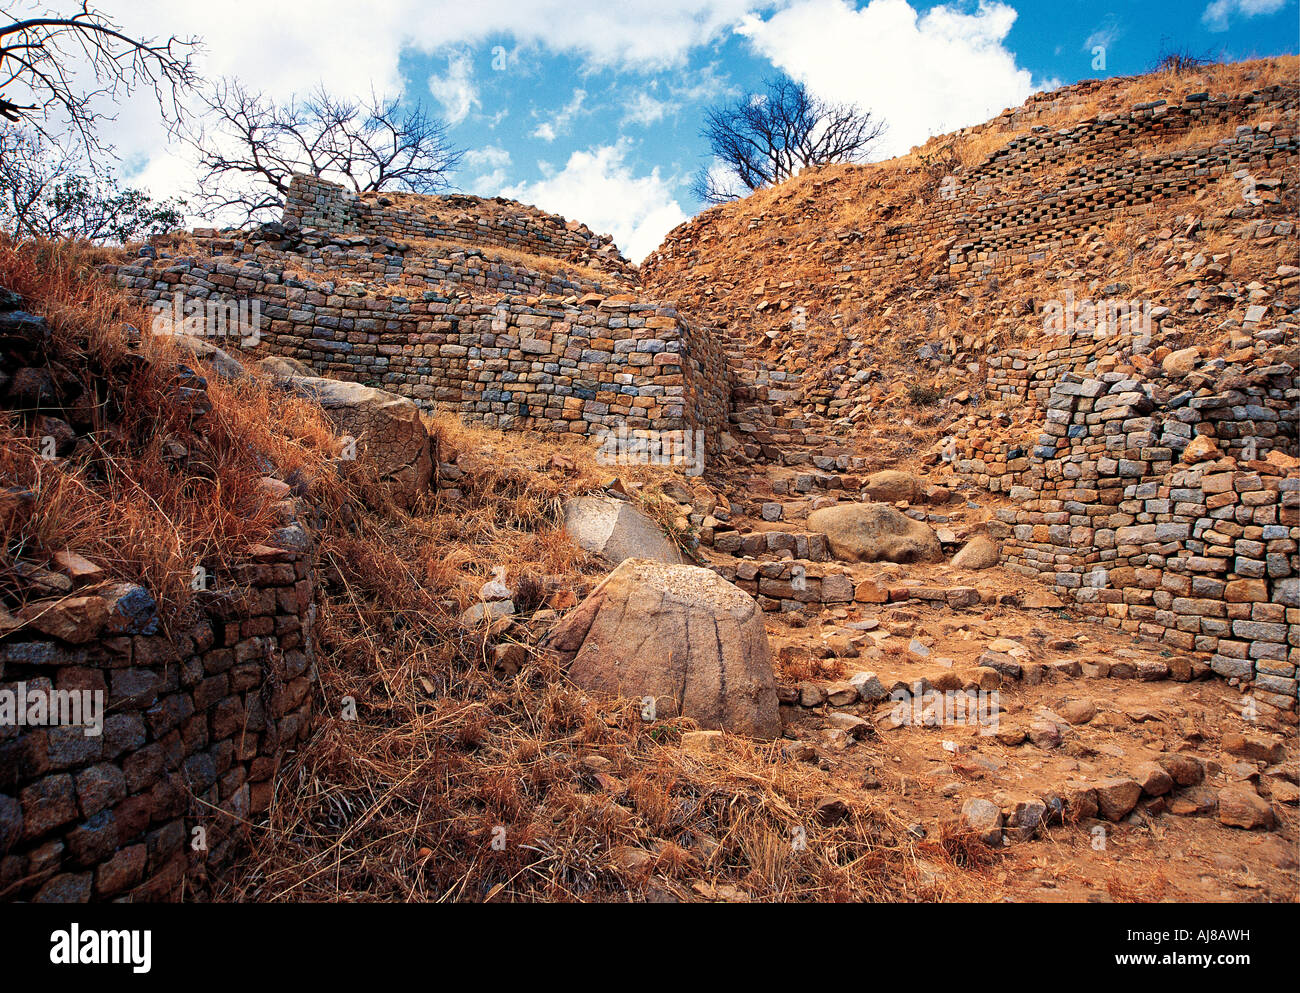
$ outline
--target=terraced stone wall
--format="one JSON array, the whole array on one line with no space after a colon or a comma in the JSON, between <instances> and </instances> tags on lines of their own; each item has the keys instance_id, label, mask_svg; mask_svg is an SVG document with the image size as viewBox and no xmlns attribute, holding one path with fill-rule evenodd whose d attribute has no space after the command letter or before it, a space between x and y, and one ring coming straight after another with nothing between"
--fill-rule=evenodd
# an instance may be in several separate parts
<instances>
[{"instance_id":1,"label":"terraced stone wall","mask_svg":"<svg viewBox=\"0 0 1300 993\"><path fill-rule=\"evenodd\" d=\"M612 273L632 274L636 270L619 253L610 236L593 234L587 227L499 197L492 200L463 195L425 196L370 194L359 196L339 185L318 178L294 176L284 205L283 220L292 226L396 238L419 238L459 242L478 247L495 246L608 270Z\"/></svg>"},{"instance_id":2,"label":"terraced stone wall","mask_svg":"<svg viewBox=\"0 0 1300 993\"><path fill-rule=\"evenodd\" d=\"M602 428L667 432L702 431L712 452L729 413L730 375L721 343L706 330L692 327L670 307L640 300L631 294L576 293L581 285L563 284L564 296L520 296L510 292L492 301L496 293L518 288L513 269L485 273L478 256L438 260L436 281L386 293L292 274L292 258L247 256L243 247L238 255L163 260L148 258L104 269L145 306L171 301L176 293L199 297L229 295L260 302L260 339L244 356L276 355L300 359L320 374L376 386L411 398L427 408L443 404L472 420L499 427L594 435ZM215 239L213 251L231 252L230 239ZM233 338L218 343L233 350L240 344ZM461 289L473 281L478 293Z\"/></svg>"},{"instance_id":3,"label":"terraced stone wall","mask_svg":"<svg viewBox=\"0 0 1300 993\"><path fill-rule=\"evenodd\" d=\"M179 631L162 626L152 597L138 585L111 584L85 588L57 600L29 627L0 643L0 688L27 702L25 717L33 717L32 701L58 692L99 694L103 717L98 733L84 726L0 723L0 893L5 899L44 902L175 900L201 893L208 873L227 865L244 839L244 824L271 804L277 770L287 753L307 736L313 709L313 581L305 532L296 525L282 529L280 547L257 546L231 574L208 579L210 589L196 594L194 618Z\"/></svg>"},{"instance_id":4,"label":"terraced stone wall","mask_svg":"<svg viewBox=\"0 0 1300 993\"><path fill-rule=\"evenodd\" d=\"M991 532L1003 539L1004 565L1048 581L1065 600L1106 623L1182 650L1210 653L1215 672L1252 684L1259 704L1287 711L1296 710L1300 630L1300 481L1296 465L1300 393L1290 364L1249 368L1208 369L1177 385L1115 372L1086 373L1089 345L1010 361L1021 366L1002 382L1015 385L1014 394L1045 409L1042 432L1034 445L987 445L972 435L955 438L956 474L994 491L1007 493L1018 505L1000 512ZM1187 457L1195 440L1203 449Z\"/></svg>"}]
</instances>

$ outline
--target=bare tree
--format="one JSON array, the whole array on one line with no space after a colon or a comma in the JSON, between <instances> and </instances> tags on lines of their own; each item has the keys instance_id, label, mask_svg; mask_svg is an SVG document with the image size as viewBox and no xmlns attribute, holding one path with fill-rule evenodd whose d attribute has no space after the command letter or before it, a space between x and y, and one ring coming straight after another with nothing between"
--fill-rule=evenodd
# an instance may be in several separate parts
<instances>
[{"instance_id":1,"label":"bare tree","mask_svg":"<svg viewBox=\"0 0 1300 993\"><path fill-rule=\"evenodd\" d=\"M239 214L250 221L264 218L281 206L294 173L305 173L345 184L358 193L390 189L429 194L448 187L448 175L455 169L464 153L451 145L445 124L427 115L419 104L404 111L396 99L381 99L372 94L366 102L333 96L320 86L305 99L280 104L228 78L217 83L201 96L207 110L198 125L182 132L199 154L199 198L209 214Z\"/></svg>"},{"instance_id":2,"label":"bare tree","mask_svg":"<svg viewBox=\"0 0 1300 993\"><path fill-rule=\"evenodd\" d=\"M1149 70L1154 73L1168 73L1172 75L1181 75L1199 70L1214 63L1213 55L1193 53L1188 47L1170 47L1166 45L1162 47L1160 54Z\"/></svg>"},{"instance_id":3,"label":"bare tree","mask_svg":"<svg viewBox=\"0 0 1300 993\"><path fill-rule=\"evenodd\" d=\"M117 100L140 87L152 89L165 118L175 122L183 117L182 94L198 81L193 61L199 43L193 39L168 38L164 40L132 37L86 0L73 15L42 10L25 17L0 8L0 115L12 122L24 117L45 137L56 141L56 131L67 129L89 157L106 150L96 134L99 122L113 119L95 108L100 98ZM77 76L88 71L95 82L83 86Z\"/></svg>"},{"instance_id":4,"label":"bare tree","mask_svg":"<svg viewBox=\"0 0 1300 993\"><path fill-rule=\"evenodd\" d=\"M701 135L708 141L714 159L722 165L721 171L706 167L694 182L694 191L702 200L718 203L740 195L735 183L750 191L787 180L806 167L859 158L885 131L885 125L855 105L828 103L810 93L805 85L783 76L765 81L762 92L747 92L736 101L708 109Z\"/></svg>"},{"instance_id":5,"label":"bare tree","mask_svg":"<svg viewBox=\"0 0 1300 993\"><path fill-rule=\"evenodd\" d=\"M159 202L141 191L122 186L108 166L83 165L76 155L46 140L38 131L0 126L0 230L15 238L81 238L96 242L120 243L177 228L184 220L184 202L175 198Z\"/></svg>"},{"instance_id":6,"label":"bare tree","mask_svg":"<svg viewBox=\"0 0 1300 993\"><path fill-rule=\"evenodd\" d=\"M40 136L35 132L6 126L0 128L0 223L6 232L15 237L31 232L30 219L39 208L40 203L57 183L71 174L66 158L55 159L47 155Z\"/></svg>"}]
</instances>

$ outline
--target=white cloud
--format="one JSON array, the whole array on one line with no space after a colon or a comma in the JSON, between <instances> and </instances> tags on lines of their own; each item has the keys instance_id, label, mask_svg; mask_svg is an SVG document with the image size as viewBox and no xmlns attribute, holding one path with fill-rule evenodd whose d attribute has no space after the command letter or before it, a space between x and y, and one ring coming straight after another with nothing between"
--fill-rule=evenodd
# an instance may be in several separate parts
<instances>
[{"instance_id":1,"label":"white cloud","mask_svg":"<svg viewBox=\"0 0 1300 993\"><path fill-rule=\"evenodd\" d=\"M524 182L503 190L502 195L587 224L593 230L612 234L622 253L638 262L657 247L669 230L686 220L687 216L673 196L670 183L662 178L656 166L649 175L635 176L626 161L629 143L625 138L614 145L604 145L573 153L562 170L556 171L541 166L545 178L532 182Z\"/></svg>"},{"instance_id":2,"label":"white cloud","mask_svg":"<svg viewBox=\"0 0 1300 993\"><path fill-rule=\"evenodd\" d=\"M1202 20L1211 31L1220 32L1227 30L1234 14L1245 18L1276 13L1286 4L1287 0L1213 0L1204 10Z\"/></svg>"},{"instance_id":3,"label":"white cloud","mask_svg":"<svg viewBox=\"0 0 1300 993\"><path fill-rule=\"evenodd\" d=\"M648 126L662 119L670 112L676 109L676 105L653 97L649 92L641 90L624 103L624 113L620 125L634 124Z\"/></svg>"},{"instance_id":4,"label":"white cloud","mask_svg":"<svg viewBox=\"0 0 1300 993\"><path fill-rule=\"evenodd\" d=\"M479 105L478 91L474 81L474 72L470 54L466 52L457 52L448 56L448 69L445 75L431 75L428 81L430 92L441 104L447 124L455 125L464 121L475 106Z\"/></svg>"},{"instance_id":5,"label":"white cloud","mask_svg":"<svg viewBox=\"0 0 1300 993\"><path fill-rule=\"evenodd\" d=\"M681 103L691 103L716 100L720 98L739 93L739 89L724 75L720 76L717 71L717 63L711 63L692 71L689 75L680 77L668 83L670 92L675 100Z\"/></svg>"},{"instance_id":6,"label":"white cloud","mask_svg":"<svg viewBox=\"0 0 1300 993\"><path fill-rule=\"evenodd\" d=\"M826 99L856 103L887 123L889 129L872 152L873 158L901 154L935 134L984 121L1002 109L1022 103L1035 89L1029 70L1017 66L1014 54L1004 44L1017 12L1007 4L982 0L974 13L968 14L942 4L919 16L906 0L873 0L860 10L844 0L797 0L793 5L767 18L747 17L739 30L764 57Z\"/></svg>"},{"instance_id":7,"label":"white cloud","mask_svg":"<svg viewBox=\"0 0 1300 993\"><path fill-rule=\"evenodd\" d=\"M1112 16L1107 16L1102 22L1085 40L1081 47L1083 51L1092 52L1095 47L1109 48L1124 34L1123 29L1117 19Z\"/></svg>"},{"instance_id":8,"label":"white cloud","mask_svg":"<svg viewBox=\"0 0 1300 993\"><path fill-rule=\"evenodd\" d=\"M205 44L198 68L208 79L235 75L252 88L280 100L322 84L341 96L396 95L404 86L398 63L405 51L444 55L474 49L474 61L460 68L453 63L433 94L449 101L454 114L469 113L476 97L468 88L474 76L491 71L492 45L511 38L515 47L507 53L507 71L521 72L528 52L569 54L592 68L616 67L643 73L682 65L691 50L721 38L747 11L767 9L782 0L534 0L387 0L383 3L358 3L354 0L277 0L272 21L263 0L133 0L111 5L113 18L129 33L143 37L198 36ZM157 196L169 194L191 183L194 174L183 149L169 148L150 94L139 93L116 109L120 124L105 130L124 161L142 164L129 179L146 184ZM46 8L45 0L14 0L13 17Z\"/></svg>"},{"instance_id":9,"label":"white cloud","mask_svg":"<svg viewBox=\"0 0 1300 993\"><path fill-rule=\"evenodd\" d=\"M499 146L489 145L465 151L464 160L465 164L471 167L503 168L511 163L511 155L509 151Z\"/></svg>"},{"instance_id":10,"label":"white cloud","mask_svg":"<svg viewBox=\"0 0 1300 993\"><path fill-rule=\"evenodd\" d=\"M490 145L466 151L463 160L463 167L473 171L480 171L480 174L466 183L466 189L483 196L496 196L507 181L507 170L513 162L509 151L499 146Z\"/></svg>"},{"instance_id":11,"label":"white cloud","mask_svg":"<svg viewBox=\"0 0 1300 993\"><path fill-rule=\"evenodd\" d=\"M583 112L583 107L587 94L585 90L575 89L569 102L548 121L544 122L532 133L533 137L549 142L554 141L560 134L567 134L574 119Z\"/></svg>"},{"instance_id":12,"label":"white cloud","mask_svg":"<svg viewBox=\"0 0 1300 993\"><path fill-rule=\"evenodd\" d=\"M783 0L541 0L388 0L382 3L358 3L354 0L277 0L271 27L266 3L243 0L215 4L208 0L133 0L114 15L131 29L148 34L198 34L206 38L212 62L222 62L221 71L258 77L259 85L275 89L308 88L325 75L333 88L348 90L357 79L390 88L398 83L397 58L407 45L427 53L474 46L504 38L577 57L596 67L627 67L641 71L680 66L691 50L719 38L750 11L768 9Z\"/></svg>"}]
</instances>

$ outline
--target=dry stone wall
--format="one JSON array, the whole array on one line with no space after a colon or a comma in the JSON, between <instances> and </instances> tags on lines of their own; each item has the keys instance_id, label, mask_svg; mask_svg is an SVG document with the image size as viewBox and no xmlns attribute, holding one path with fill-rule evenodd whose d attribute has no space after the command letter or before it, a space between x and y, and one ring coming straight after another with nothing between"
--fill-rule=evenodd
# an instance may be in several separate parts
<instances>
[{"instance_id":1,"label":"dry stone wall","mask_svg":"<svg viewBox=\"0 0 1300 993\"><path fill-rule=\"evenodd\" d=\"M175 299L230 297L259 303L260 325L255 336L242 334L245 358L272 355L300 359L319 374L373 385L411 398L426 408L444 406L490 426L594 436L609 431L657 432L671 440L687 431L700 432L712 453L729 415L730 377L724 348L708 329L692 327L672 307L640 299L634 273L582 229L519 206L488 215L486 226L462 219L452 236L552 253L556 271L548 272L477 247L454 252L396 240L416 226L408 209L392 224L389 208L345 196L340 187L298 178L283 222L244 232L196 231L194 255L161 258L150 248L136 259L103 268L139 302L164 308ZM578 243L597 246L601 270L558 261L576 255ZM438 208L448 198L415 198ZM309 230L298 225L312 221L332 230ZM448 231L421 230L423 235L450 238ZM241 344L235 338L219 343L233 351Z\"/></svg>"},{"instance_id":2,"label":"dry stone wall","mask_svg":"<svg viewBox=\"0 0 1300 993\"><path fill-rule=\"evenodd\" d=\"M56 902L99 900L168 900L202 891L208 873L227 865L242 839L242 824L269 809L278 766L309 731L315 670L312 651L313 583L306 532L294 524L280 531L276 547L256 546L230 574L208 580L210 590L196 593L196 611L180 631L163 628L153 598L141 587L123 583L78 591L108 608L93 628L60 629L71 641L29 630L0 643L0 689L29 702L59 691L96 693L104 703L101 734L87 734L85 727L0 724L0 890L5 899Z\"/></svg>"},{"instance_id":3,"label":"dry stone wall","mask_svg":"<svg viewBox=\"0 0 1300 993\"><path fill-rule=\"evenodd\" d=\"M960 171L940 184L938 198L914 221L881 227L877 231L845 233L844 240L862 238L873 248L846 260L834 253L833 270L839 280L882 278L923 268L935 253L943 253L932 280L973 286L1008 268L1043 259L1047 252L1074 244L1081 235L1162 200L1187 195L1243 171L1268 185L1274 177L1300 168L1300 142L1296 130L1300 88L1292 83L1212 100L1205 94L1189 94L1180 104L1140 103L1127 113L1107 114L1058 131L1037 124L1027 135L1014 139L969 173ZM1207 126L1219 127L1241 120L1233 137L1207 145L1198 145L1188 133ZM1045 189L1037 176L1077 163L1052 189ZM1142 150L1187 141L1190 147L1153 154Z\"/></svg>"},{"instance_id":4,"label":"dry stone wall","mask_svg":"<svg viewBox=\"0 0 1300 993\"><path fill-rule=\"evenodd\" d=\"M728 417L729 378L723 349L707 334L696 331L670 307L640 301L628 294L527 298L504 296L492 303L459 295L447 284L408 296L381 296L356 288L287 277L282 268L195 258L182 261L142 259L138 264L111 266L105 270L143 304L168 303L177 292L193 297L225 293L258 300L263 324L258 342L239 354L250 359L272 354L302 360L319 374L373 385L411 398L428 409L441 404L489 426L592 435L600 430L703 431L711 451Z\"/></svg>"},{"instance_id":5,"label":"dry stone wall","mask_svg":"<svg viewBox=\"0 0 1300 993\"><path fill-rule=\"evenodd\" d=\"M1185 195L1244 170L1260 179L1300 167L1300 141L1296 134L1297 87L1277 86L1228 99L1208 101L1203 94L1190 94L1181 105L1139 104L1130 113L1107 115L1056 132L1042 127L1009 143L968 175L955 178L950 200L936 202L919 222L888 233L883 243L887 255L914 256L937 242L947 246L948 273L959 282L975 282L998 270L1044 257L1045 251L1062 247L1084 232L1104 226L1121 211L1128 213L1162 199ZM1184 136L1195 128L1233 121L1250 120L1238 126L1234 136L1211 145L1143 156L1141 150ZM1035 174L1068 163L1079 163L1049 192L1030 181ZM1027 191L1017 194L1011 184L1022 179Z\"/></svg>"},{"instance_id":6,"label":"dry stone wall","mask_svg":"<svg viewBox=\"0 0 1300 993\"><path fill-rule=\"evenodd\" d=\"M295 226L344 233L363 233L394 238L420 238L460 242L478 247L497 246L628 275L635 270L623 259L609 236L593 234L584 224L570 222L519 203L499 198L489 200L465 195L432 196L368 194L359 196L339 185L314 177L294 176L284 207L284 221Z\"/></svg>"},{"instance_id":7,"label":"dry stone wall","mask_svg":"<svg viewBox=\"0 0 1300 993\"><path fill-rule=\"evenodd\" d=\"M1254 697L1263 705L1295 711L1300 637L1300 487L1296 464L1300 393L1291 364L1236 366L1221 362L1179 379L1096 371L1097 359L1135 344L1114 340L1081 342L1044 352L1003 354L989 379L1004 397L1020 398L1043 412L1041 435L1020 445L987 442L978 430L963 429L954 440L956 474L1012 499L1017 506L1000 511L991 531L1004 540L1003 561L1010 569L1047 580L1067 602L1109 624L1182 650L1210 653L1212 667L1224 676L1254 683ZM1287 326L1255 330L1263 346L1285 342Z\"/></svg>"}]
</instances>

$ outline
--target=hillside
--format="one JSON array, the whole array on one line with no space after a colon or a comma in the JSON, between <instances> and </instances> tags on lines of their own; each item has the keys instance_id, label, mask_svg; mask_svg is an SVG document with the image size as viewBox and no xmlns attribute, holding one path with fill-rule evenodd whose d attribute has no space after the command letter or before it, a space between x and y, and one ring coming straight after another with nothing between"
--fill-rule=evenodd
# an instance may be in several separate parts
<instances>
[{"instance_id":1,"label":"hillside","mask_svg":"<svg viewBox=\"0 0 1300 993\"><path fill-rule=\"evenodd\" d=\"M870 166L830 165L736 202L707 210L673 232L642 267L646 291L677 300L686 315L726 330L745 345L746 354L798 381L798 405L805 414L835 420L838 428L887 448L896 425L877 427L898 410L923 432L909 432L906 447L937 439L959 405L985 393L1005 354L1014 363L1016 349L1051 350L1061 342L1044 331L1050 304L1130 303L1154 317L1149 355L1192 345L1231 350L1221 322L1242 319L1247 305L1276 301L1279 316L1295 306L1295 188L1284 179L1295 152L1296 60L1280 59L1206 68L1197 72L1089 81L1037 96L985 124L934 138L907 156ZM913 396L941 400L941 408L909 402Z\"/></svg>"},{"instance_id":2,"label":"hillside","mask_svg":"<svg viewBox=\"0 0 1300 993\"><path fill-rule=\"evenodd\" d=\"M0 573L0 679L35 693L83 689L108 703L102 736L66 727L6 727L0 741L0 898L28 900L599 901L1294 901L1297 893L1296 665L1300 658L1300 522L1297 59L1075 84L884 164L827 167L706 212L674 231L639 271L585 225L502 199L349 193L328 181L296 176L279 221L249 229L179 231L119 250L39 243L0 245L0 322L4 561Z\"/></svg>"}]
</instances>

